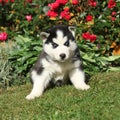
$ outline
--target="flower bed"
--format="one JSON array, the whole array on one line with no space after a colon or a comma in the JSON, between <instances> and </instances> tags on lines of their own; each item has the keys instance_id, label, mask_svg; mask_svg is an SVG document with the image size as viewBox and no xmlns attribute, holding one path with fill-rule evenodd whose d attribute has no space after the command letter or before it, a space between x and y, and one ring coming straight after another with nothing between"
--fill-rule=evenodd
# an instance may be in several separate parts
<instances>
[{"instance_id":1,"label":"flower bed","mask_svg":"<svg viewBox=\"0 0 120 120\"><path fill-rule=\"evenodd\" d=\"M18 76L28 76L27 74L30 68L36 59L38 55L42 48L42 41L39 40L39 33L45 29L50 27L53 25L60 24L75 25L77 29L76 32L76 38L81 51L81 54L83 58L83 62L85 67L85 71L89 74L95 72L104 71L119 70L120 56L120 33L119 29L120 23L120 0L104 0L99 1L95 0L55 0L46 0L42 1L38 0L0 0L0 43L8 43L8 41L14 41L15 45L13 50L12 50L7 53L9 57L9 61L11 65L11 71L9 72L14 72ZM24 82L19 81L23 84Z\"/></svg>"}]
</instances>

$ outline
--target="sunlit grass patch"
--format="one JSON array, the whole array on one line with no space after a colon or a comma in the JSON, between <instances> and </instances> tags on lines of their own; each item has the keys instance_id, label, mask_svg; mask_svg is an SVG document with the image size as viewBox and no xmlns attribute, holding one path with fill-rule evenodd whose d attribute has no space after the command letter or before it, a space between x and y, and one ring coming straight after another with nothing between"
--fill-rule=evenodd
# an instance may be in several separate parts
<instances>
[{"instance_id":1,"label":"sunlit grass patch","mask_svg":"<svg viewBox=\"0 0 120 120\"><path fill-rule=\"evenodd\" d=\"M76 120L82 119L83 120L92 119L96 119L105 120L103 119L112 120L118 120L120 117L119 113L120 103L120 93L119 95L120 87L119 81L120 79L120 72L112 72L108 73L100 73L96 74L90 79L89 83L92 87L87 91L76 90L73 86L70 85L57 88L55 88L45 91L45 93L41 97L31 101L26 100L25 97L30 91L32 86L31 84L23 85L24 86L10 88L9 90L2 92L1 91L0 100L0 108L1 112L0 113L1 119L7 120L7 119L11 120L16 119L27 119L34 120L32 119L40 120L44 120L42 119L49 120L47 119L54 120L59 120L63 119L67 120L71 119Z\"/></svg>"}]
</instances>

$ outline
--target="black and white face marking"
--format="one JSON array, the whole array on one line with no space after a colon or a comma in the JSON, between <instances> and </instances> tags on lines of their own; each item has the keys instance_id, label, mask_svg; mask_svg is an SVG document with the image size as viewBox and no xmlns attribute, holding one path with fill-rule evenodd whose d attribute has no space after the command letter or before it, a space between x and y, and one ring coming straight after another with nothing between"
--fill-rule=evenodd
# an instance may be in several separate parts
<instances>
[{"instance_id":1,"label":"black and white face marking","mask_svg":"<svg viewBox=\"0 0 120 120\"><path fill-rule=\"evenodd\" d=\"M53 48L54 49L58 47L58 44L57 44L53 42L51 43Z\"/></svg>"},{"instance_id":2,"label":"black and white face marking","mask_svg":"<svg viewBox=\"0 0 120 120\"><path fill-rule=\"evenodd\" d=\"M45 32L41 33L42 38L41 36L42 39L43 37L43 44L44 42L43 47L44 51L54 60L61 62L63 62L67 60L72 57L73 53L77 47L74 36L75 35L75 31L73 31L73 27L72 26L72 30L67 26L57 26L57 27L50 29L49 32Z\"/></svg>"},{"instance_id":3,"label":"black and white face marking","mask_svg":"<svg viewBox=\"0 0 120 120\"><path fill-rule=\"evenodd\" d=\"M60 44L52 41L52 44L51 42L53 49L57 48ZM69 40L66 40L66 41L63 45L67 47L69 47L70 43Z\"/></svg>"},{"instance_id":4,"label":"black and white face marking","mask_svg":"<svg viewBox=\"0 0 120 120\"><path fill-rule=\"evenodd\" d=\"M69 47L70 43L68 39L64 44L65 46Z\"/></svg>"}]
</instances>

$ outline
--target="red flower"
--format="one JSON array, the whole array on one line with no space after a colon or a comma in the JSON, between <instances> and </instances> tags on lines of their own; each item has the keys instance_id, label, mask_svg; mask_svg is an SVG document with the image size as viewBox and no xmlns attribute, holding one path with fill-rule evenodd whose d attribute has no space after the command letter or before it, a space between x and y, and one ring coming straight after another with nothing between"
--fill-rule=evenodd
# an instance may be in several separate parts
<instances>
[{"instance_id":1,"label":"red flower","mask_svg":"<svg viewBox=\"0 0 120 120\"><path fill-rule=\"evenodd\" d=\"M60 18L64 18L66 20L70 20L71 16L69 11L65 11L65 10L60 13Z\"/></svg>"},{"instance_id":2,"label":"red flower","mask_svg":"<svg viewBox=\"0 0 120 120\"><path fill-rule=\"evenodd\" d=\"M88 32L84 33L82 33L82 37L87 40L90 40L90 42L94 42L97 38L97 36L93 34L91 34Z\"/></svg>"},{"instance_id":3,"label":"red flower","mask_svg":"<svg viewBox=\"0 0 120 120\"><path fill-rule=\"evenodd\" d=\"M112 14L112 16L114 16L118 13L114 11L113 11Z\"/></svg>"},{"instance_id":4,"label":"red flower","mask_svg":"<svg viewBox=\"0 0 120 120\"><path fill-rule=\"evenodd\" d=\"M75 5L79 4L79 0L72 0L72 4Z\"/></svg>"},{"instance_id":5,"label":"red flower","mask_svg":"<svg viewBox=\"0 0 120 120\"><path fill-rule=\"evenodd\" d=\"M6 32L2 32L1 34L0 32L0 41L6 41L8 36Z\"/></svg>"},{"instance_id":6,"label":"red flower","mask_svg":"<svg viewBox=\"0 0 120 120\"><path fill-rule=\"evenodd\" d=\"M30 22L32 19L32 15L27 15L25 16L28 22Z\"/></svg>"},{"instance_id":7,"label":"red flower","mask_svg":"<svg viewBox=\"0 0 120 120\"><path fill-rule=\"evenodd\" d=\"M15 0L11 0L9 1L13 3L14 1Z\"/></svg>"},{"instance_id":8,"label":"red flower","mask_svg":"<svg viewBox=\"0 0 120 120\"><path fill-rule=\"evenodd\" d=\"M82 33L82 37L85 39L90 39L90 33L88 32L84 33Z\"/></svg>"},{"instance_id":9,"label":"red flower","mask_svg":"<svg viewBox=\"0 0 120 120\"><path fill-rule=\"evenodd\" d=\"M116 17L111 17L111 20L114 21L116 20Z\"/></svg>"},{"instance_id":10,"label":"red flower","mask_svg":"<svg viewBox=\"0 0 120 120\"><path fill-rule=\"evenodd\" d=\"M90 37L90 42L94 42L97 38L97 36L93 34L91 34Z\"/></svg>"},{"instance_id":11,"label":"red flower","mask_svg":"<svg viewBox=\"0 0 120 120\"><path fill-rule=\"evenodd\" d=\"M67 11L69 11L69 7L65 7L64 10L65 11L69 12Z\"/></svg>"},{"instance_id":12,"label":"red flower","mask_svg":"<svg viewBox=\"0 0 120 120\"><path fill-rule=\"evenodd\" d=\"M58 15L58 13L54 11L49 10L47 13L47 16L52 17L57 17Z\"/></svg>"},{"instance_id":13,"label":"red flower","mask_svg":"<svg viewBox=\"0 0 120 120\"><path fill-rule=\"evenodd\" d=\"M28 3L32 3L32 0L27 0Z\"/></svg>"},{"instance_id":14,"label":"red flower","mask_svg":"<svg viewBox=\"0 0 120 120\"><path fill-rule=\"evenodd\" d=\"M4 0L5 3L8 3L10 1L8 0Z\"/></svg>"},{"instance_id":15,"label":"red flower","mask_svg":"<svg viewBox=\"0 0 120 120\"><path fill-rule=\"evenodd\" d=\"M62 5L64 5L69 1L67 0L57 0L55 1Z\"/></svg>"},{"instance_id":16,"label":"red flower","mask_svg":"<svg viewBox=\"0 0 120 120\"><path fill-rule=\"evenodd\" d=\"M109 0L108 4L108 8L114 8L116 6L116 2L113 0Z\"/></svg>"},{"instance_id":17,"label":"red flower","mask_svg":"<svg viewBox=\"0 0 120 120\"><path fill-rule=\"evenodd\" d=\"M93 16L91 15L87 15L86 18L87 21L91 21L93 18Z\"/></svg>"},{"instance_id":18,"label":"red flower","mask_svg":"<svg viewBox=\"0 0 120 120\"><path fill-rule=\"evenodd\" d=\"M0 4L1 2L4 6L4 4L10 2L7 0L0 0Z\"/></svg>"},{"instance_id":19,"label":"red flower","mask_svg":"<svg viewBox=\"0 0 120 120\"><path fill-rule=\"evenodd\" d=\"M59 4L56 0L56 2L48 4L49 7L53 10L58 8L59 6Z\"/></svg>"},{"instance_id":20,"label":"red flower","mask_svg":"<svg viewBox=\"0 0 120 120\"><path fill-rule=\"evenodd\" d=\"M96 7L97 6L97 2L93 0L88 0L88 5L93 6L91 7Z\"/></svg>"}]
</instances>

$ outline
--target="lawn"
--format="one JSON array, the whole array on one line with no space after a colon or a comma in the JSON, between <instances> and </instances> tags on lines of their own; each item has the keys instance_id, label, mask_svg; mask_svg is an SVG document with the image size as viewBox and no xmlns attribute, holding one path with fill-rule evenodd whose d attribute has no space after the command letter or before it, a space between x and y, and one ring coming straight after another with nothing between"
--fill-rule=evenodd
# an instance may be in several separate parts
<instances>
[{"instance_id":1,"label":"lawn","mask_svg":"<svg viewBox=\"0 0 120 120\"><path fill-rule=\"evenodd\" d=\"M0 120L119 120L120 118L120 81L120 72L112 72L108 73L100 73L96 74L90 79L89 83L92 87L87 91L81 91L77 90L72 86L70 85L57 88L55 88L48 90L44 93L42 97L36 99L31 101L26 100L25 97L30 91L32 86L31 84L24 85L22 86L9 88L8 90L1 90L0 93Z\"/></svg>"}]
</instances>

